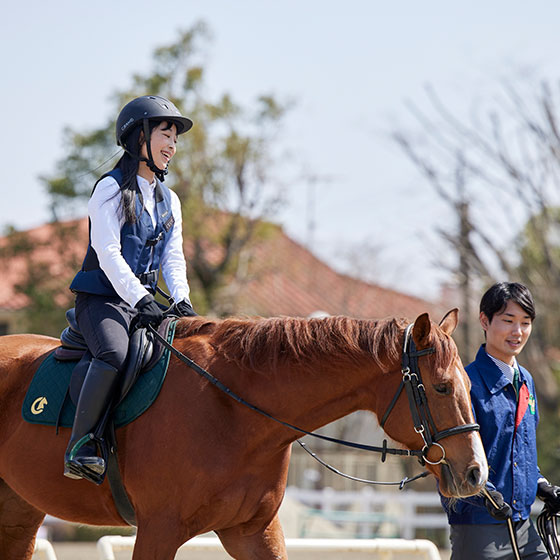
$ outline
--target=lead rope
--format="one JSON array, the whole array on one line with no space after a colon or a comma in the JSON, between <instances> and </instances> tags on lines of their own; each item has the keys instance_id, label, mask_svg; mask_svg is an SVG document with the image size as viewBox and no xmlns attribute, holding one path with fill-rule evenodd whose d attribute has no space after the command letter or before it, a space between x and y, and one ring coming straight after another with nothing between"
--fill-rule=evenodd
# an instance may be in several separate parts
<instances>
[{"instance_id":1,"label":"lead rope","mask_svg":"<svg viewBox=\"0 0 560 560\"><path fill-rule=\"evenodd\" d=\"M506 520L513 552L516 560L521 560L520 552L518 546L514 527L511 517ZM497 510L499 507L486 488L487 487L483 487L482 492L484 495L491 503Z\"/></svg>"}]
</instances>

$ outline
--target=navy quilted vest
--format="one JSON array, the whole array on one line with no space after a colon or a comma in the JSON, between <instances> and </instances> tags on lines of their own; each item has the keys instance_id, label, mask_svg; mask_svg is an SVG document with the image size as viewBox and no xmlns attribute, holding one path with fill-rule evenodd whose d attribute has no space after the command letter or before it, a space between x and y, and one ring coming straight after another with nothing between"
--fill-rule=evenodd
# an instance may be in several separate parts
<instances>
[{"instance_id":1,"label":"navy quilted vest","mask_svg":"<svg viewBox=\"0 0 560 560\"><path fill-rule=\"evenodd\" d=\"M156 227L153 226L151 217L143 207L139 196L136 197L136 210L137 220L133 224L125 222L122 227L120 236L121 246L121 253L133 272L148 289L154 291L157 284L160 262L165 246L168 241L174 224L174 220L171 209L171 197L169 189L157 180L155 191L156 203ZM90 239L86 255L81 269L74 278L70 286L71 291L111 296L118 296L109 280L100 267L97 255L91 244L91 223L90 225ZM121 169L115 169L105 175L113 177L120 186L122 178Z\"/></svg>"}]
</instances>

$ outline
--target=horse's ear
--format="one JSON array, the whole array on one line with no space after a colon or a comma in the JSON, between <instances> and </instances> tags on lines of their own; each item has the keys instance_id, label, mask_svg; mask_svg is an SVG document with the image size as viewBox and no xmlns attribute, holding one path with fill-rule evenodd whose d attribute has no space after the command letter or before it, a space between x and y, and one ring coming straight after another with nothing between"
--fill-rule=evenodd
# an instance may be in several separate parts
<instances>
[{"instance_id":1,"label":"horse's ear","mask_svg":"<svg viewBox=\"0 0 560 560\"><path fill-rule=\"evenodd\" d=\"M458 322L459 308L454 308L445 314L445 315L442 319L439 324L440 327L446 334L451 335L457 327Z\"/></svg>"},{"instance_id":2,"label":"horse's ear","mask_svg":"<svg viewBox=\"0 0 560 560\"><path fill-rule=\"evenodd\" d=\"M421 349L429 346L430 342L429 342L431 327L431 322L428 313L423 313L415 319L412 335L415 344L418 349Z\"/></svg>"}]
</instances>

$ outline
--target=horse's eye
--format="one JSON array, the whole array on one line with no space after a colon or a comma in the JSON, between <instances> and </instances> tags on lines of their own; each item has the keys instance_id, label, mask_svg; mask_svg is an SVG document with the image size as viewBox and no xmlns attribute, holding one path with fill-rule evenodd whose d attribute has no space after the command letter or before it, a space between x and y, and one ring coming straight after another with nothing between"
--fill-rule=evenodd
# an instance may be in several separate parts
<instances>
[{"instance_id":1,"label":"horse's eye","mask_svg":"<svg viewBox=\"0 0 560 560\"><path fill-rule=\"evenodd\" d=\"M439 383L441 384L436 384L435 383L434 388L437 393L447 395L451 394L451 388L449 384L447 383Z\"/></svg>"}]
</instances>

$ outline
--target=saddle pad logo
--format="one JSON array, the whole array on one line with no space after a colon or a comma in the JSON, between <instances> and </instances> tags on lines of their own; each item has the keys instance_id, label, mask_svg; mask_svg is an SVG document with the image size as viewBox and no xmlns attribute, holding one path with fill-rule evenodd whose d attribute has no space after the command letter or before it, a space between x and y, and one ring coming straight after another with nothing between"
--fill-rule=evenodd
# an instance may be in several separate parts
<instances>
[{"instance_id":1,"label":"saddle pad logo","mask_svg":"<svg viewBox=\"0 0 560 560\"><path fill-rule=\"evenodd\" d=\"M31 410L32 414L37 415L43 413L45 407L48 403L46 397L42 396L34 400L31 406Z\"/></svg>"}]
</instances>

